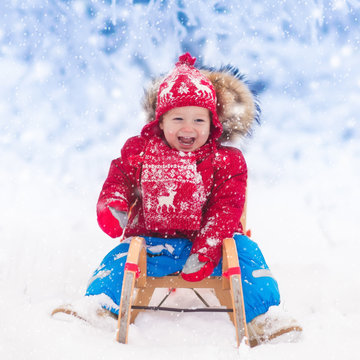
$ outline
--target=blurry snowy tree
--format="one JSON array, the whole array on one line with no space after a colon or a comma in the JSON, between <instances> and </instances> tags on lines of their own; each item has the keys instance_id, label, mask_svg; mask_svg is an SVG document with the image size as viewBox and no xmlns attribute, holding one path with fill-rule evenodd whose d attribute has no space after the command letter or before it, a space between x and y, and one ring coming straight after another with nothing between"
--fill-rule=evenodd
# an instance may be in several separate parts
<instances>
[{"instance_id":1,"label":"blurry snowy tree","mask_svg":"<svg viewBox=\"0 0 360 360\"><path fill-rule=\"evenodd\" d=\"M189 51L198 58L198 64L220 65L230 63L249 75L257 90L277 89L299 97L317 77L328 76L332 69L342 65L343 59L359 51L360 31L359 23L360 2L356 0L301 1L295 0L261 1L239 0L132 0L5 0L0 3L0 64L1 68L0 133L0 147L17 147L24 158L30 160L41 155L44 143L53 144L52 158L64 157L68 151L88 149L94 145L114 141L126 127L130 127L139 112L139 98L146 79L168 70L181 52ZM323 63L323 58L329 58L329 63ZM10 124L3 119L11 119Z\"/></svg>"}]
</instances>

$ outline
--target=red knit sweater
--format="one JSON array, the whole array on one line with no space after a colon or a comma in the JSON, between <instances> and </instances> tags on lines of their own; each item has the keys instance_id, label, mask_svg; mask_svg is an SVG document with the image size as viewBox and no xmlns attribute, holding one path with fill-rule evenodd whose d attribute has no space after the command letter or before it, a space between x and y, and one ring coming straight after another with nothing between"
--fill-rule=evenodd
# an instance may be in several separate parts
<instances>
[{"instance_id":1,"label":"red knit sweater","mask_svg":"<svg viewBox=\"0 0 360 360\"><path fill-rule=\"evenodd\" d=\"M235 148L223 146L212 140L193 153L185 153L169 148L158 135L150 139L143 136L137 136L129 139L125 144L121 152L121 157L112 161L108 176L103 186L97 205L98 221L101 228L111 237L121 236L122 230L116 221L108 221L112 216L108 208L110 205L120 211L132 211L125 232L125 237L137 235L168 238L185 237L193 242L191 253L203 254L217 264L221 257L222 239L230 237L236 232L242 232L240 218L244 207L247 177L247 167L241 151Z\"/></svg>"}]
</instances>

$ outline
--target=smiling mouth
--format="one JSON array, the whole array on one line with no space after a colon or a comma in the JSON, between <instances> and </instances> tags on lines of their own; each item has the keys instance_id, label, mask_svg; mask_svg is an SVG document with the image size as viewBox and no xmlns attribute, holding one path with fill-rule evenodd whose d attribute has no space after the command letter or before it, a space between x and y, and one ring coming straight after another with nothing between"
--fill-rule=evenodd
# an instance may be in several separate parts
<instances>
[{"instance_id":1,"label":"smiling mouth","mask_svg":"<svg viewBox=\"0 0 360 360\"><path fill-rule=\"evenodd\" d=\"M178 139L180 143L181 144L186 146L190 146L194 144L195 140L195 138L193 137L178 137Z\"/></svg>"}]
</instances>

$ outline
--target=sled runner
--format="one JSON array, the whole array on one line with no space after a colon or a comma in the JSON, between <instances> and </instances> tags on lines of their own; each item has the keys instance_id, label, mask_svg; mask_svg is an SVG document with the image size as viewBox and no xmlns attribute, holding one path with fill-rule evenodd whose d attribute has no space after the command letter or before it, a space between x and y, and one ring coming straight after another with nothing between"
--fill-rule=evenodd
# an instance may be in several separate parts
<instances>
[{"instance_id":1,"label":"sled runner","mask_svg":"<svg viewBox=\"0 0 360 360\"><path fill-rule=\"evenodd\" d=\"M183 309L155 307L149 307L148 305L156 288L168 288L172 289L179 288L208 288L213 289L221 305L226 308L211 308L210 311L227 311L235 326L237 343L238 347L244 341L248 344L248 336L245 313L240 270L236 247L234 239L230 238L225 239L223 243L223 276L209 277L201 281L194 283L183 280L180 275L171 275L159 278L147 276L146 263L146 259L145 240L140 237L134 237L131 241L126 263L119 310L118 325L116 340L121 343L127 343L128 331L129 324L134 322L136 317L140 311L149 310L192 311L209 311L209 308L197 309ZM134 289L137 289L137 294L133 299Z\"/></svg>"}]
</instances>

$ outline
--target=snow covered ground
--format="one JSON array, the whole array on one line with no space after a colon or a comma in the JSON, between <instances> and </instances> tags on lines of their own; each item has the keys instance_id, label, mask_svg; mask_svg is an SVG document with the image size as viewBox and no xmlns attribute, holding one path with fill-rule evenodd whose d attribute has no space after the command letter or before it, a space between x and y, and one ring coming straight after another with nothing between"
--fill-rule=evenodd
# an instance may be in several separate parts
<instances>
[{"instance_id":1,"label":"snow covered ground","mask_svg":"<svg viewBox=\"0 0 360 360\"><path fill-rule=\"evenodd\" d=\"M50 318L50 311L60 304L76 301L83 295L88 279L105 254L118 243L101 232L96 223L95 205L111 159L115 157L126 138L139 130L142 121L136 94L141 95L144 79L132 68L121 67L112 69L118 76L125 76L127 87L116 87L108 98L101 78L75 79L74 101L62 95L63 89L52 77L47 62L27 63L16 59L2 47L0 53L0 310L0 359L7 359L207 359L345 359L359 359L360 313L360 279L357 273L359 261L360 148L359 101L360 85L359 48L345 43L341 46L331 42L304 46L287 43L287 47L267 45L266 55L276 53L273 58L262 58L246 63L251 75L252 69L261 79L261 66L270 85L261 95L263 124L243 147L249 168L249 191L248 224L279 283L284 307L303 325L304 333L297 343L266 344L253 349L236 348L234 330L226 314L187 314L153 313L140 314L136 322L130 328L128 345L120 345L114 341L115 324L107 322L96 328L79 320ZM198 300L184 291L179 291L168 301L196 306ZM94 115L102 107L106 109L103 121L94 121ZM211 47L204 53L210 63L216 59ZM81 105L88 109L75 118L71 117ZM175 55L165 61L167 68L172 62ZM87 97L81 98L82 86ZM236 59L235 49L229 56ZM57 107L51 106L50 96Z\"/></svg>"}]
</instances>

